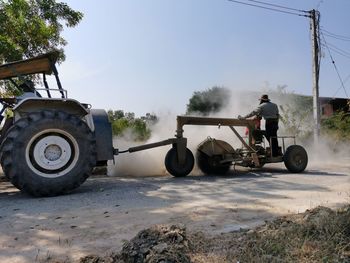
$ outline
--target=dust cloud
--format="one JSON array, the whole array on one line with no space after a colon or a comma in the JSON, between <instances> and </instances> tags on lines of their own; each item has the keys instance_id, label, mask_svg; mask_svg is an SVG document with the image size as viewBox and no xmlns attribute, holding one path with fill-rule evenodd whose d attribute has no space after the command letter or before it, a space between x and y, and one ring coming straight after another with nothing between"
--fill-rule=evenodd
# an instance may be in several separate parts
<instances>
[{"instance_id":1,"label":"dust cloud","mask_svg":"<svg viewBox=\"0 0 350 263\"><path fill-rule=\"evenodd\" d=\"M306 143L305 147L308 153L309 157L309 167L322 167L343 166L349 166L350 160L350 150L349 152L350 147L349 143L343 141L337 140L326 135L321 135L318 143L316 146L311 140Z\"/></svg>"},{"instance_id":2,"label":"dust cloud","mask_svg":"<svg viewBox=\"0 0 350 263\"><path fill-rule=\"evenodd\" d=\"M124 153L115 157L115 166L109 166L109 175L114 176L144 176L167 175L164 163L165 156L172 146L168 145L143 151L131 153ZM244 115L250 112L258 106L260 96L265 93L269 94L270 100L278 105L289 105L296 107L290 97L282 93L274 91L253 91L249 92L245 91L240 92L235 90L231 93L230 103L222 110L218 113L210 115L210 117L237 118L238 115ZM344 161L345 162L349 161L349 146L335 141L326 136L321 137L318 147L314 146L312 136L306 139L304 138L296 138L296 143L301 145L307 150L309 158L309 166L328 163L330 165ZM121 138L115 138L114 146L120 150L126 150L131 147L161 141L170 138L174 138L176 130L176 114L169 112L157 114L159 120L155 125L151 127L152 134L150 139L145 142L136 142L127 134ZM224 140L236 148L242 147L241 143L228 127L200 126L184 126L184 136L188 139L187 146L195 156L197 146L204 140L209 137ZM279 136L289 136L294 135L280 122ZM310 123L310 119L300 120L300 129L309 129ZM294 143L294 139L285 139L285 148ZM244 127L236 127L239 133L244 134ZM198 174L201 172L195 167L191 174ZM265 124L262 119L261 126L264 130ZM280 146L282 145L280 140Z\"/></svg>"},{"instance_id":3,"label":"dust cloud","mask_svg":"<svg viewBox=\"0 0 350 263\"><path fill-rule=\"evenodd\" d=\"M115 157L115 166L109 166L109 175L114 176L143 176L166 175L167 173L164 164L164 160L167 152L172 146L169 145L133 153L124 153ZM175 137L177 121L176 121L177 115L172 113L165 113L157 114L159 119L157 123L151 127L151 138L145 142L136 142L132 140L132 136L127 134L120 138L115 138L114 142L114 146L120 150L126 150L131 147L160 141ZM200 126L185 126L183 135L188 139L187 146L195 156L197 145L209 137L225 140L234 147L241 147L240 143L228 127ZM252 107L249 103L249 98L243 100L241 95L236 93L236 96L232 97L229 106L219 113L210 116L215 117L236 118L239 114L244 114L254 109L255 106L258 105L258 98L254 97L256 104ZM195 168L191 174L196 174L200 172ZM243 134L244 128L239 128L238 131Z\"/></svg>"}]
</instances>

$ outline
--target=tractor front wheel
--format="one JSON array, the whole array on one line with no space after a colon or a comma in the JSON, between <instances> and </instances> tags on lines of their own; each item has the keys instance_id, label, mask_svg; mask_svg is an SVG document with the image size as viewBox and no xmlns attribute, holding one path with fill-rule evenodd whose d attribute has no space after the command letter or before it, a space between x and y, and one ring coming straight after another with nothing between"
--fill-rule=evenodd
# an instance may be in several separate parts
<instances>
[{"instance_id":1,"label":"tractor front wheel","mask_svg":"<svg viewBox=\"0 0 350 263\"><path fill-rule=\"evenodd\" d=\"M0 161L4 171L14 186L34 196L55 196L73 190L82 184L88 177L91 173L96 161L95 142L94 136L87 124L77 117L60 111L43 111L28 114L27 116L17 121L9 130L1 146L1 150Z\"/></svg>"}]
</instances>

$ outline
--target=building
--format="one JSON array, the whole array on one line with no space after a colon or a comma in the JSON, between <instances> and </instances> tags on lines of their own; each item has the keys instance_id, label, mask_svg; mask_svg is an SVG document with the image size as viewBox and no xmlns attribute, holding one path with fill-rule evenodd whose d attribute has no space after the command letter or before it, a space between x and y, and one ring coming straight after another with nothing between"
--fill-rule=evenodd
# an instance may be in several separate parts
<instances>
[{"instance_id":1,"label":"building","mask_svg":"<svg viewBox=\"0 0 350 263\"><path fill-rule=\"evenodd\" d=\"M327 118L331 116L338 111L349 111L350 101L349 99L343 98L336 98L324 97L320 97L319 99L320 103L321 113L320 111L321 118Z\"/></svg>"}]
</instances>

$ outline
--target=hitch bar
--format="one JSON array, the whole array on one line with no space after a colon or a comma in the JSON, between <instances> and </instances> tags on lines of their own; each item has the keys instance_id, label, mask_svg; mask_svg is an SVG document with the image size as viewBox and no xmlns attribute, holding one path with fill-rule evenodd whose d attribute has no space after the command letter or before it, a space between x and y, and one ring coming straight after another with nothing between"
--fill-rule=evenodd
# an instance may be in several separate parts
<instances>
[{"instance_id":1,"label":"hitch bar","mask_svg":"<svg viewBox=\"0 0 350 263\"><path fill-rule=\"evenodd\" d=\"M179 164L184 164L186 160L186 150L187 138L169 138L169 139L158 142L132 147L131 146L128 150L120 151L119 150L114 148L113 152L115 156L116 155L123 153L129 152L129 153L146 150L149 149L168 145L172 144L176 149L177 150L178 160Z\"/></svg>"}]
</instances>

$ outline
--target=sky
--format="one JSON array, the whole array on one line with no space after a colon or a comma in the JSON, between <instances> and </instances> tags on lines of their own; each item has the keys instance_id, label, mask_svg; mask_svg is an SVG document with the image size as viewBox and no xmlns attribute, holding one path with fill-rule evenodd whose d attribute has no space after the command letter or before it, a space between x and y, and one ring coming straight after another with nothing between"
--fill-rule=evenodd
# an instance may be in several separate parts
<instances>
[{"instance_id":1,"label":"sky","mask_svg":"<svg viewBox=\"0 0 350 263\"><path fill-rule=\"evenodd\" d=\"M175 114L184 114L189 99L195 91L203 91L215 86L224 86L233 91L244 90L264 91L275 88L280 85L287 85L287 91L307 95L312 95L312 54L309 18L276 12L223 0L107 0L101 1L61 0L74 9L84 13L84 18L76 28L64 28L63 37L69 42L65 48L66 60L58 68L63 87L68 90L68 96L98 108L135 112L139 116L149 113L171 112ZM341 78L344 82L345 92L326 48L323 49L320 76L320 96L347 98L350 93L350 80L345 82L350 73L350 42L325 35L325 40L333 49L338 48L346 52L344 56L330 50ZM318 9L321 14L321 29L334 34L344 36L350 39L350 0L261 0L268 3L304 10ZM253 3L246 0L240 2Z\"/></svg>"}]
</instances>

